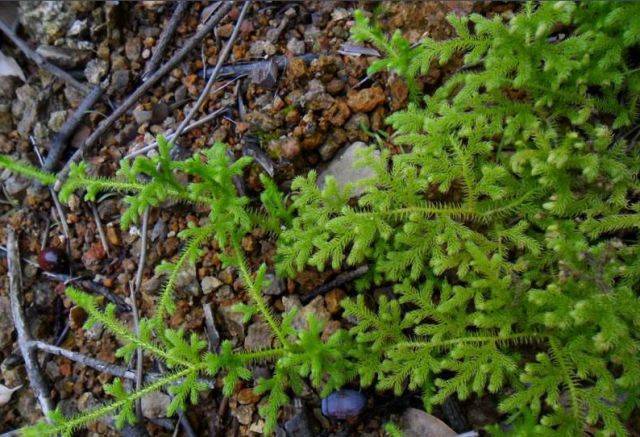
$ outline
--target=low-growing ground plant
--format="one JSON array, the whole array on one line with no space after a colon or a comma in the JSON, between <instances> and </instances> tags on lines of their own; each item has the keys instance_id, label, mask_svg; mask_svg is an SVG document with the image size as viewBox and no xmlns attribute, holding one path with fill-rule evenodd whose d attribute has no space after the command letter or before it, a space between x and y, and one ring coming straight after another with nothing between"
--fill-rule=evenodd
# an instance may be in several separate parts
<instances>
[{"instance_id":1,"label":"low-growing ground plant","mask_svg":"<svg viewBox=\"0 0 640 437\"><path fill-rule=\"evenodd\" d=\"M73 192L84 190L86 200L95 200L98 194L106 191L126 193L125 201L127 208L120 220L125 230L149 207L158 206L167 201L177 201L210 208L208 220L201 226L192 225L179 234L185 246L176 262L162 262L155 271L167 273L167 279L159 295L154 316L140 319L138 334L133 332L117 318L113 303L101 309L97 298L73 288L66 289L66 294L89 314L86 327L99 323L118 337L123 344L115 354L129 362L138 347L164 363L171 371L138 391L127 392L119 378L105 388L105 392L115 398L113 402L73 417L64 417L58 409L50 417L52 424L41 423L23 430L24 435L72 435L75 430L106 415L114 415L117 427L136 421L134 410L135 401L154 391L168 389L173 398L168 410L168 416L185 407L187 403L197 403L200 392L209 388L204 378L221 377L223 394L230 396L239 381L253 378L249 365L258 362L270 362L273 366L272 378L258 380L254 390L268 399L259 412L265 419L265 432L270 433L276 424L279 408L289 402L288 390L300 393L305 377L325 394L341 386L355 376L355 356L361 350L345 331L337 331L325 341L321 340L323 325L310 316L307 329L295 330L292 326L295 310L285 314L281 320L272 312L261 294L265 281L266 265L262 264L255 272L251 271L241 245L242 237L256 227L276 233L291 221L291 212L273 181L263 176L261 180L264 186L259 203L253 206L247 197L238 195L233 180L250 162L252 158L244 157L234 162L228 157L225 146L219 142L184 161L175 161L170 156L171 145L161 137L158 141L159 153L154 158L137 157L132 164L124 159L114 179L91 176L85 163L74 166L60 192L60 199L65 202ZM168 328L166 317L175 311L173 293L180 269L200 258L202 246L215 239L224 252L222 258L223 266L235 266L251 300L250 304L240 304L237 309L245 314L247 320L256 313L267 323L278 345L273 349L235 351L230 341L223 341L219 353L206 352L206 341L196 334ZM0 157L0 166L52 186L57 178L27 164ZM189 181L185 186L178 178L189 177Z\"/></svg>"},{"instance_id":2,"label":"low-growing ground plant","mask_svg":"<svg viewBox=\"0 0 640 437\"><path fill-rule=\"evenodd\" d=\"M461 399L495 393L500 411L508 415L508 435L580 435L588 431L606 435L627 435L624 420L640 407L640 244L639 147L623 137L638 121L640 33L640 4L611 2L528 2L507 22L501 17L449 17L457 36L443 42L426 39L413 47L397 30L389 39L360 12L352 30L356 40L371 42L385 55L368 72L390 70L406 79L413 102L387 119L395 131L393 142L408 151L394 156L384 149L379 157L369 152L361 162L375 170L356 206L349 203L350 192L331 182L319 190L314 172L293 182L293 223L279 235L279 273L292 275L308 266L322 269L369 263L371 273L359 283L362 294L344 303L345 313L359 320L350 332L371 352L358 365L360 383L401 394L409 390L420 390L427 409L453 395ZM431 95L422 95L419 79L433 67L455 61L461 67ZM382 282L395 284L393 293L376 301L365 291Z\"/></svg>"},{"instance_id":3,"label":"low-growing ground plant","mask_svg":"<svg viewBox=\"0 0 640 437\"><path fill-rule=\"evenodd\" d=\"M96 298L70 288L67 294L88 312L90 323L100 322L124 343L117 356L129 358L137 347L165 362L172 371L139 391L127 392L118 380L105 389L116 400L75 417L52 416L53 425L40 424L24 432L33 435L68 434L103 415L116 414L118 425L134 421L133 402L152 391L167 388L174 395L169 414L198 399L198 393L208 387L198 378L222 375L224 393L231 394L237 381L252 377L247 365L257 361L273 362L273 377L258 382L256 390L268 396L261 413L266 419L266 432L274 429L279 408L288 402L288 391L300 391L305 377L326 393L352 380L396 393L420 390L426 410L454 395L460 399L491 394L507 421L488 430L499 435L629 435L624 421L640 408L640 244L639 147L624 136L635 125L640 94L640 5L629 2L529 2L510 19L474 15L449 18L458 36L444 42L427 39L413 46L397 31L390 39L361 13L356 14L353 37L373 43L386 56L371 66L370 74L386 69L406 79L412 104L387 118L396 132L391 140L405 151L393 156L387 149L363 155L362 164L371 167L376 175L363 183L364 192L354 204L349 187L342 188L331 178L319 189L315 171L294 181L289 202L266 177L259 203L238 195L232 180L249 162L248 157L232 162L220 143L184 161L172 161L166 141L159 139L159 156L124 162L114 179L91 177L85 164L74 167L59 196L64 200L72 191L85 190L90 201L102 190L127 193L122 225L126 228L145 210L171 200L206 206L210 212L206 223L183 230L184 250L177 261L159 266L169 277L159 297L155 315L142 321L136 335L117 319L113 305L101 310ZM278 346L258 351L236 351L225 341L219 353L204 352L206 343L196 335L166 328L166 316L174 310L172 294L179 269L199 258L202 245L214 238L224 250L224 264L238 269L252 302L240 308L248 316L257 314L270 325ZM277 272L290 277L309 267L339 269L368 262L369 274L356 283L361 294L344 302L345 316L357 320L350 332L339 331L323 342L321 325L312 318L304 332L292 329L293 312L277 318L261 295L266 266L251 272L239 241L256 226L271 232L278 238ZM421 79L434 65L457 61L461 67L431 95L423 95ZM56 177L2 156L0 165L51 186ZM393 284L393 291L375 301L370 291L375 284ZM390 423L389 433L400 431ZM189 178L186 186L177 175Z\"/></svg>"}]
</instances>

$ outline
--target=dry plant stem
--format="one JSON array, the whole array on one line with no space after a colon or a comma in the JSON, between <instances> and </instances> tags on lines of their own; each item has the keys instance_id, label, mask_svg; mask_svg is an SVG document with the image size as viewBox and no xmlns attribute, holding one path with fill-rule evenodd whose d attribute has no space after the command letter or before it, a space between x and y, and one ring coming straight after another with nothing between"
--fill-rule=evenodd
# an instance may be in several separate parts
<instances>
[{"instance_id":1,"label":"dry plant stem","mask_svg":"<svg viewBox=\"0 0 640 437\"><path fill-rule=\"evenodd\" d=\"M54 187L56 191L59 191L70 170L70 165L79 161L82 157L84 153L92 148L115 121L128 111L138 100L147 91L157 82L174 68L177 64L183 60L186 56L217 24L229 11L232 6L232 2L224 2L221 6L205 25L204 25L190 38L185 43L170 59L157 70L144 82L108 117L101 122L96 129L84 142L72 156L58 175L58 179Z\"/></svg>"},{"instance_id":2,"label":"dry plant stem","mask_svg":"<svg viewBox=\"0 0 640 437\"><path fill-rule=\"evenodd\" d=\"M274 56L265 60L252 61L234 64L223 65L220 69L218 75L219 78L223 78L240 75L248 75L253 71L263 69L266 65L274 61L279 70L284 70L288 65L290 60L287 56L281 55L279 56ZM300 59L306 62L310 62L318 58L319 54L310 53L305 54L293 57L293 59ZM215 66L204 71L207 75L214 70Z\"/></svg>"},{"instance_id":3,"label":"dry plant stem","mask_svg":"<svg viewBox=\"0 0 640 437\"><path fill-rule=\"evenodd\" d=\"M194 105L177 128L173 138L174 142L178 139L200 108L207 98L212 87L216 79L220 69L230 53L234 42L238 35L240 26L243 21L251 2L247 0L244 3L231 35L222 51L218 57L217 63L202 92Z\"/></svg>"},{"instance_id":4,"label":"dry plant stem","mask_svg":"<svg viewBox=\"0 0 640 437\"><path fill-rule=\"evenodd\" d=\"M0 30L22 51L24 55L32 61L39 67L47 71L85 94L87 94L91 91L88 86L80 82L64 70L49 62L42 56L35 51L23 40L2 20L0 20Z\"/></svg>"},{"instance_id":5,"label":"dry plant stem","mask_svg":"<svg viewBox=\"0 0 640 437\"><path fill-rule=\"evenodd\" d=\"M140 289L141 285L144 268L146 262L147 248L147 235L149 216L149 208L147 207L144 212L142 217L141 242L141 247L137 270L136 274L135 279L133 290L134 295L137 295Z\"/></svg>"},{"instance_id":6,"label":"dry plant stem","mask_svg":"<svg viewBox=\"0 0 640 437\"><path fill-rule=\"evenodd\" d=\"M41 341L33 340L27 343L27 345L31 350L39 350L53 355L60 356L94 369L101 372L107 373L114 376L132 380L136 378L135 372L124 367L116 365L75 352L53 345Z\"/></svg>"},{"instance_id":7,"label":"dry plant stem","mask_svg":"<svg viewBox=\"0 0 640 437\"><path fill-rule=\"evenodd\" d=\"M141 347L136 348L136 367L135 388L136 392L142 388L143 372L143 351ZM137 288L134 286L130 286L130 296L135 332L136 335L140 336L139 323L139 316L136 301ZM137 399L135 403L138 420L142 419L141 399Z\"/></svg>"},{"instance_id":8,"label":"dry plant stem","mask_svg":"<svg viewBox=\"0 0 640 437\"><path fill-rule=\"evenodd\" d=\"M108 257L110 257L109 248L106 237L99 214L95 205L93 202L89 202L90 207L94 218L101 243L105 252Z\"/></svg>"},{"instance_id":9,"label":"dry plant stem","mask_svg":"<svg viewBox=\"0 0 640 437\"><path fill-rule=\"evenodd\" d=\"M169 22L161 34L156 47L154 47L152 55L145 67L144 73L142 77L142 82L146 81L151 74L159 65L166 48L174 34L189 4L189 1L179 1L177 4Z\"/></svg>"},{"instance_id":10,"label":"dry plant stem","mask_svg":"<svg viewBox=\"0 0 640 437\"><path fill-rule=\"evenodd\" d=\"M318 287L306 295L302 297L301 302L305 304L310 302L314 298L331 290L354 280L366 274L369 270L369 265L362 265L353 270L339 274L334 279L323 284Z\"/></svg>"},{"instance_id":11,"label":"dry plant stem","mask_svg":"<svg viewBox=\"0 0 640 437\"><path fill-rule=\"evenodd\" d=\"M48 189L50 193L52 199L59 219L59 223L62 228L64 234L66 239L66 245L67 253L70 254L71 252L70 233L68 225L66 219L66 215L56 193L50 186ZM34 139L30 137L31 142L35 153L38 159L40 166L44 170L45 163L36 144ZM71 276L71 265L69 265L69 273Z\"/></svg>"},{"instance_id":12,"label":"dry plant stem","mask_svg":"<svg viewBox=\"0 0 640 437\"><path fill-rule=\"evenodd\" d=\"M54 137L50 147L49 152L43 166L44 171L51 171L55 169L67 146L69 141L86 114L90 111L94 104L100 99L103 94L105 89L105 85L95 85L89 94L87 94L73 114L67 119L58 133Z\"/></svg>"},{"instance_id":13,"label":"dry plant stem","mask_svg":"<svg viewBox=\"0 0 640 437\"><path fill-rule=\"evenodd\" d=\"M223 107L194 122L185 128L184 133L196 128L214 119L224 112L228 111L228 107ZM157 141L153 141L152 143L139 149L132 152L125 156L124 159L128 159L145 153L156 148L157 148ZM166 137L169 141L173 140L175 134L170 132ZM223 88L230 83L230 82L220 87L216 90L214 92L219 90Z\"/></svg>"},{"instance_id":14,"label":"dry plant stem","mask_svg":"<svg viewBox=\"0 0 640 437\"><path fill-rule=\"evenodd\" d=\"M10 300L12 317L17 334L17 342L24 360L26 372L29 379L31 388L35 395L41 407L43 413L46 418L53 408L52 403L49 397L49 390L39 368L35 351L29 348L28 343L31 339L25 319L23 309L21 303L22 282L19 249L15 231L11 226L7 226L6 230L7 240L7 253L9 288L9 296Z\"/></svg>"},{"instance_id":15,"label":"dry plant stem","mask_svg":"<svg viewBox=\"0 0 640 437\"><path fill-rule=\"evenodd\" d=\"M136 377L136 372L125 367L116 365L97 359L66 349L37 340L31 340L25 344L32 350L39 350L54 355L63 357L101 372L115 376L135 381ZM145 383L148 383L156 381L164 376L163 374L154 372L149 372L145 374L143 379ZM216 381L203 379L198 379L209 387L214 389Z\"/></svg>"}]
</instances>

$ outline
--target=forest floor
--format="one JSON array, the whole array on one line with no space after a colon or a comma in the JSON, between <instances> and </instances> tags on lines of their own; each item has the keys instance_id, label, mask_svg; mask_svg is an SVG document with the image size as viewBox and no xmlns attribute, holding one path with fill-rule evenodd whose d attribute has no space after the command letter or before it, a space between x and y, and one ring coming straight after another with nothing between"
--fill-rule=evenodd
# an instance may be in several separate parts
<instances>
[{"instance_id":1,"label":"forest floor","mask_svg":"<svg viewBox=\"0 0 640 437\"><path fill-rule=\"evenodd\" d=\"M384 73L367 76L366 69L377 57L376 52L348 40L355 8L363 7L389 32L399 29L413 43L425 36L443 40L452 32L444 17L449 13L510 14L511 6L466 1L361 3L332 1L266 2L253 3L214 86L193 121L215 114L181 136L179 146L185 155L221 140L230 146L237 158L245 153L257 157L243 181L247 195L254 197L260 188L258 173L268 171L286 193L292 178L313 169L323 170L341 151L358 141L394 148L387 140L393 132L383 122L389 113L407 106L407 88L398 77ZM147 245L137 306L142 316L151 313L162 279L153 269L161 260L174 258L182 247L177 235L190 222L198 222L207 214L178 204L150 210L146 236L138 225L123 233L118 225L123 206L118 196L105 195L92 205L76 195L63 207L63 227L49 190L7 172L0 174L0 240L5 246L7 224L18 228L26 320L33 337L76 353L123 365L115 356L118 341L100 328L82 329L86 314L64 296L65 279L114 301L131 303L129 290L136 277L144 239ZM158 41L173 16L176 4L157 1L92 3L78 2L24 2L16 10L7 2L0 9L0 16L31 48L91 90L101 86L103 94L73 131L53 169L60 169L96 128L142 85ZM84 158L100 175L113 175L121 159L153 142L156 135L172 133L198 98L233 29L241 8L239 2L187 56L156 82L101 135L98 142L84 152ZM63 126L86 97L80 90L34 64L8 37L0 36L2 54L15 60L23 77L9 76L0 68L0 152L37 164L39 154L46 157ZM215 335L251 349L266 346L273 340L264 322L254 322L245 328L230 306L246 299L235 270L221 268L218 248L212 243L200 263L182 272L177 289L177 310L170 321L171 326L208 334L215 349ZM368 405L359 417L346 422L323 417L317 392L307 388L294 405L284 410L280 422L288 435L382 435L381 424L402 414L409 407L422 408L419 395L400 398L367 390ZM185 412L180 432L189 435L258 435L264 425L257 412L261 399L247 387L238 387L234 395L224 399L219 389L210 391ZM6 280L0 281L0 383L7 387L23 386L0 409L0 433L34 423L42 417L38 402L29 386L11 316ZM353 291L348 281L310 298L309 294L341 273L307 270L293 280L276 280L268 292L271 306L280 312L295 306L326 321L326 336L342 326L340 300ZM52 397L66 415L85 410L105 399L102 387L114 377L63 357L40 354L40 364ZM158 63L162 66L215 12L216 2L189 2ZM433 413L451 425L454 409L471 430L496 421L493 406L474 398ZM169 396L160 392L143 403L145 426L150 435L174 435L176 419L162 417ZM273 266L274 241L257 231L242 241L254 267L261 261ZM69 256L68 270L52 277L37 267L37 256L44 247L58 248ZM433 70L422 85L428 90L434 88L456 68L455 62ZM120 435L107 418L88 428L91 435ZM145 372L162 371L148 356L143 367ZM269 366L254 366L254 375L269 374ZM122 319L133 324L131 311L123 311ZM7 277L6 262L0 262L0 276Z\"/></svg>"}]
</instances>

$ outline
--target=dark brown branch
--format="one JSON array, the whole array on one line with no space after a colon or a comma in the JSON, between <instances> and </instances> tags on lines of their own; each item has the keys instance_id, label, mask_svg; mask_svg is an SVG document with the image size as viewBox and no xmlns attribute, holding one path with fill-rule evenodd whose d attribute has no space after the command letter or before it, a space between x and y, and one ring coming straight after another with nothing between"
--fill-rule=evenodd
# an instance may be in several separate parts
<instances>
[{"instance_id":1,"label":"dark brown branch","mask_svg":"<svg viewBox=\"0 0 640 437\"><path fill-rule=\"evenodd\" d=\"M137 102L139 98L157 82L168 73L206 36L229 11L233 5L232 2L224 2L211 19L204 25L190 38L186 42L183 47L179 50L161 67L157 70L139 87L108 117L99 124L96 129L84 142L72 156L58 175L58 180L55 185L55 188L58 192L63 182L67 177L71 164L80 160L84 153L92 148L116 120L124 114Z\"/></svg>"},{"instance_id":2,"label":"dark brown branch","mask_svg":"<svg viewBox=\"0 0 640 437\"><path fill-rule=\"evenodd\" d=\"M141 80L145 82L155 69L156 70L168 45L180 22L189 4L189 1L179 1L177 4L169 22L161 34L157 44L153 50L152 56L146 64L144 73Z\"/></svg>"},{"instance_id":3,"label":"dark brown branch","mask_svg":"<svg viewBox=\"0 0 640 437\"><path fill-rule=\"evenodd\" d=\"M32 61L39 67L47 71L85 94L90 93L90 88L86 85L81 83L68 73L62 69L46 60L45 58L35 51L23 40L2 20L0 20L0 30L22 51L24 55Z\"/></svg>"},{"instance_id":4,"label":"dark brown branch","mask_svg":"<svg viewBox=\"0 0 640 437\"><path fill-rule=\"evenodd\" d=\"M306 295L302 297L301 302L304 304L308 303L317 296L326 293L331 290L354 280L366 274L369 270L369 265L363 265L353 270L338 275L332 280L321 285Z\"/></svg>"},{"instance_id":5,"label":"dark brown branch","mask_svg":"<svg viewBox=\"0 0 640 437\"><path fill-rule=\"evenodd\" d=\"M51 171L55 169L67 146L69 141L86 114L101 97L104 92L104 87L100 85L96 85L85 97L72 115L67 119L58 133L54 137L52 142L46 159L44 163L44 171Z\"/></svg>"},{"instance_id":6,"label":"dark brown branch","mask_svg":"<svg viewBox=\"0 0 640 437\"><path fill-rule=\"evenodd\" d=\"M24 360L26 372L29 379L31 388L39 403L45 418L53 409L52 403L49 395L49 390L39 368L35 351L29 348L28 344L31 339L31 335L27 327L21 302L22 281L19 250L16 235L14 230L11 226L7 226L6 232L7 236L7 253L9 288L9 293L12 317L17 334L17 341Z\"/></svg>"}]
</instances>

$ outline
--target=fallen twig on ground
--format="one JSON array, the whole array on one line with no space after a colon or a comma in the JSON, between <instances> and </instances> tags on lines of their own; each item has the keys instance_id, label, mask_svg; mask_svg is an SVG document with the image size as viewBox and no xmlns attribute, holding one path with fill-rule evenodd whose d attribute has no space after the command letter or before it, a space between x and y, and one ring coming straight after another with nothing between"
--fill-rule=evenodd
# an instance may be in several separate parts
<instances>
[{"instance_id":1,"label":"fallen twig on ground","mask_svg":"<svg viewBox=\"0 0 640 437\"><path fill-rule=\"evenodd\" d=\"M55 169L67 146L69 141L86 114L101 97L105 89L104 85L95 85L93 89L88 93L74 112L65 122L58 133L54 137L51 143L47 157L43 165L44 171L51 171Z\"/></svg>"},{"instance_id":2,"label":"fallen twig on ground","mask_svg":"<svg viewBox=\"0 0 640 437\"><path fill-rule=\"evenodd\" d=\"M185 133L202 125L214 119L221 114L230 110L226 107L223 107L192 123L186 127L183 133ZM145 153L156 148L157 148L157 141L153 141L152 143L139 149L135 150L124 157L124 159L128 159ZM172 141L175 135L174 133L171 133L165 136L167 140Z\"/></svg>"},{"instance_id":3,"label":"fallen twig on ground","mask_svg":"<svg viewBox=\"0 0 640 437\"><path fill-rule=\"evenodd\" d=\"M67 253L70 253L71 249L70 240L70 231L66 219L66 215L64 210L58 198L57 193L52 189L54 188L48 187L52 199L58 216L59 222L65 236L66 241L65 241ZM44 165L45 163L41 155L33 137L29 137L41 168L44 169ZM71 264L69 264L69 275L73 274L72 273L71 268Z\"/></svg>"},{"instance_id":4,"label":"fallen twig on ground","mask_svg":"<svg viewBox=\"0 0 640 437\"><path fill-rule=\"evenodd\" d=\"M326 293L331 290L354 280L366 274L369 270L369 265L362 265L353 270L339 274L333 279L321 285L301 298L301 302L304 304L308 303L317 296Z\"/></svg>"},{"instance_id":5,"label":"fallen twig on ground","mask_svg":"<svg viewBox=\"0 0 640 437\"><path fill-rule=\"evenodd\" d=\"M0 30L21 50L23 54L41 68L67 83L87 95L91 90L88 86L80 82L70 74L59 67L49 62L41 55L34 50L12 30L8 24L4 21L0 19Z\"/></svg>"},{"instance_id":6,"label":"fallen twig on ground","mask_svg":"<svg viewBox=\"0 0 640 437\"><path fill-rule=\"evenodd\" d=\"M41 407L43 414L47 417L49 413L54 409L49 395L49 390L39 368L35 351L29 348L28 343L31 339L31 335L28 329L21 303L22 283L22 278L17 237L15 231L11 226L7 226L6 230L7 240L7 254L10 304L13 321L17 334L17 342L23 357L28 378L30 382L30 386Z\"/></svg>"},{"instance_id":7,"label":"fallen twig on ground","mask_svg":"<svg viewBox=\"0 0 640 437\"><path fill-rule=\"evenodd\" d=\"M265 68L266 65L273 63L281 70L286 68L290 60L287 56L282 55L263 60L259 60L242 63L230 64L221 66L218 73L218 78L224 78L239 75L249 75L252 71ZM297 59L301 59L306 62L309 62L319 57L319 54L310 53L294 57ZM207 69L205 73L209 76L214 70L215 67Z\"/></svg>"},{"instance_id":8,"label":"fallen twig on ground","mask_svg":"<svg viewBox=\"0 0 640 437\"><path fill-rule=\"evenodd\" d=\"M142 95L147 91L159 80L172 70L217 24L229 11L232 6L232 2L224 2L209 21L204 25L190 38L185 43L172 57L157 70L144 82L123 102L116 108L112 114L101 122L99 124L95 130L76 151L58 174L58 179L54 187L56 191L59 191L68 174L71 164L79 161L85 152L93 147L114 122L127 112L129 108L133 106Z\"/></svg>"},{"instance_id":9,"label":"fallen twig on ground","mask_svg":"<svg viewBox=\"0 0 640 437\"><path fill-rule=\"evenodd\" d=\"M156 70L169 43L190 3L186 1L177 2L175 9L167 25L162 32L156 45L153 49L152 55L146 65L142 78L143 82L147 80L154 70Z\"/></svg>"},{"instance_id":10,"label":"fallen twig on ground","mask_svg":"<svg viewBox=\"0 0 640 437\"><path fill-rule=\"evenodd\" d=\"M104 230L102 224L99 214L95 205L93 202L88 202L92 212L100 240L104 250L107 256L110 257L109 248Z\"/></svg>"},{"instance_id":11,"label":"fallen twig on ground","mask_svg":"<svg viewBox=\"0 0 640 437\"><path fill-rule=\"evenodd\" d=\"M141 347L136 348L136 361L135 384L135 390L137 391L141 389L143 380L143 351ZM139 317L136 300L137 289L134 284L130 284L130 296L134 325L135 334L140 336ZM137 399L135 404L138 420L142 419L141 399ZM148 222L148 208L145 213ZM143 237L146 241L146 231ZM144 260L141 254L141 262L145 261Z\"/></svg>"}]
</instances>

